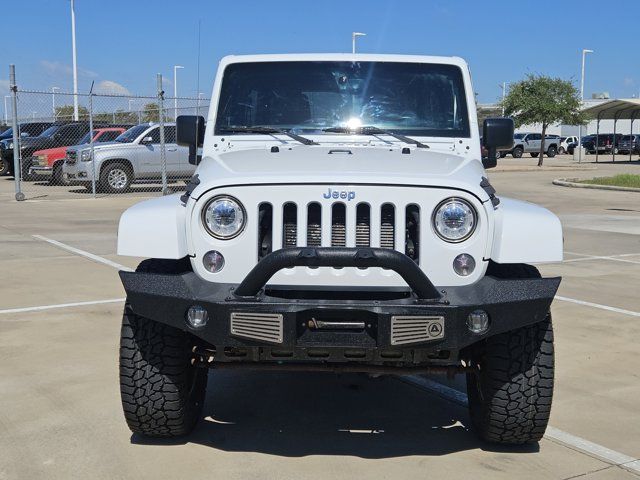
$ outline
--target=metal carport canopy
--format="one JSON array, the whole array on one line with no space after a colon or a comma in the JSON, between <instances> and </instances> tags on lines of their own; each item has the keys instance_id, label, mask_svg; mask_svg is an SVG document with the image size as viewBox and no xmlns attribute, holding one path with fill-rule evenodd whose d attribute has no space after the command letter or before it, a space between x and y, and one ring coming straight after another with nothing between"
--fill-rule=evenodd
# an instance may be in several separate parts
<instances>
[{"instance_id":1,"label":"metal carport canopy","mask_svg":"<svg viewBox=\"0 0 640 480\"><path fill-rule=\"evenodd\" d=\"M640 99L633 98L631 99L621 99L611 100L582 110L589 115L599 119L599 120L608 119L616 120L625 119L639 118L640 110Z\"/></svg>"},{"instance_id":2,"label":"metal carport canopy","mask_svg":"<svg viewBox=\"0 0 640 480\"><path fill-rule=\"evenodd\" d=\"M604 119L610 120L614 120L614 140L618 132L616 132L617 121L622 119L631 120L630 130L629 134L633 134L633 123L635 119L640 118L640 99L632 98L630 99L618 99L605 102L583 110L584 113L597 119L597 134L599 134L600 121ZM597 135L596 140L596 163L598 160L598 141L599 137ZM631 160L632 152L630 148L629 155L629 160ZM615 149L613 149L613 161L615 161Z\"/></svg>"}]
</instances>

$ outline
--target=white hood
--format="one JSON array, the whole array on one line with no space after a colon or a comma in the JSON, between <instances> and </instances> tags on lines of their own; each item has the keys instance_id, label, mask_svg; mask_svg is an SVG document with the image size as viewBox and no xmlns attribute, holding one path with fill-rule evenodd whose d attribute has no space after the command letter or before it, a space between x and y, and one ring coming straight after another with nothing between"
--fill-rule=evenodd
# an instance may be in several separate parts
<instances>
[{"instance_id":1,"label":"white hood","mask_svg":"<svg viewBox=\"0 0 640 480\"><path fill-rule=\"evenodd\" d=\"M412 185L444 187L469 191L484 201L489 198L479 184L484 171L480 161L451 154L410 147L410 154L402 153L402 148L354 146L329 147L328 146L281 146L278 152L272 152L267 148L237 150L204 158L197 171L200 183L191 196L195 199L211 187L254 184L300 184L311 183L334 184L365 184Z\"/></svg>"}]
</instances>

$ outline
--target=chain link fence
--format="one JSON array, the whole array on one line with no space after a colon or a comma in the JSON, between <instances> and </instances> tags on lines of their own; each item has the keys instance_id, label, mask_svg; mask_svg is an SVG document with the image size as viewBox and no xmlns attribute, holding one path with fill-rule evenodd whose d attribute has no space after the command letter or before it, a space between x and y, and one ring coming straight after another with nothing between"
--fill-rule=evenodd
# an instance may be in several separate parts
<instances>
[{"instance_id":1,"label":"chain link fence","mask_svg":"<svg viewBox=\"0 0 640 480\"><path fill-rule=\"evenodd\" d=\"M13 82L6 122L11 129L0 133L0 183L3 194L13 193L17 200L40 198L77 198L115 194L136 195L159 195L182 190L196 168L188 162L188 148L176 145L175 118L179 115L205 115L209 105L209 98L166 97L160 86L157 96L144 96L86 93L51 92L19 89ZM158 86L163 81L158 75Z\"/></svg>"}]
</instances>

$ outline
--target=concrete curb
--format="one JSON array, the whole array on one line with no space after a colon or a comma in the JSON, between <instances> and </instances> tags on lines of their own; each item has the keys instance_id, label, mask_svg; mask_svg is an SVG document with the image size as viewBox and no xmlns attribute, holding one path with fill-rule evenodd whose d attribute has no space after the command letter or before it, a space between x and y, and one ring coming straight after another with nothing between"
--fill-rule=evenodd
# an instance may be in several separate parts
<instances>
[{"instance_id":1,"label":"concrete curb","mask_svg":"<svg viewBox=\"0 0 640 480\"><path fill-rule=\"evenodd\" d=\"M640 192L640 188L628 187L624 187L605 185L588 184L584 183L578 183L579 179L575 178L561 178L551 181L554 185L577 188L595 189L602 190L618 191L631 192Z\"/></svg>"},{"instance_id":2,"label":"concrete curb","mask_svg":"<svg viewBox=\"0 0 640 480\"><path fill-rule=\"evenodd\" d=\"M597 166L568 166L570 165L562 166L543 166L541 167L528 165L518 166L506 165L508 166L496 167L491 169L491 173L504 172L516 172L533 171L538 172L542 171L546 172L551 171L584 171L597 170Z\"/></svg>"}]
</instances>

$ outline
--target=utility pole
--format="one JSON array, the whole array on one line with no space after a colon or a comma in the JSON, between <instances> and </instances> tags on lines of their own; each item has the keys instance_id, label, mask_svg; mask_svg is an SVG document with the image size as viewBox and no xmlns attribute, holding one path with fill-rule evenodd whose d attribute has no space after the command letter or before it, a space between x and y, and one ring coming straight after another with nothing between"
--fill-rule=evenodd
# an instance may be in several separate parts
<instances>
[{"instance_id":1,"label":"utility pole","mask_svg":"<svg viewBox=\"0 0 640 480\"><path fill-rule=\"evenodd\" d=\"M178 69L182 69L185 67L178 65L174 65L174 120L177 119L178 113L178 102L177 95L178 97L177 82L177 71Z\"/></svg>"},{"instance_id":2,"label":"utility pole","mask_svg":"<svg viewBox=\"0 0 640 480\"><path fill-rule=\"evenodd\" d=\"M584 90L585 68L585 58L587 53L594 53L594 51L589 49L583 49L582 52L581 83L580 91L581 95L581 108L583 107L584 101ZM582 125L579 125L578 151L579 153L579 163L581 163L582 157Z\"/></svg>"},{"instance_id":3,"label":"utility pole","mask_svg":"<svg viewBox=\"0 0 640 480\"><path fill-rule=\"evenodd\" d=\"M73 83L74 105L74 122L79 120L78 93L78 84L77 65L76 42L75 19L74 0L70 0L71 8L71 22L72 40L73 74Z\"/></svg>"},{"instance_id":4,"label":"utility pole","mask_svg":"<svg viewBox=\"0 0 640 480\"><path fill-rule=\"evenodd\" d=\"M356 52L356 38L362 36L366 36L366 33L356 32L352 32L352 54L355 54Z\"/></svg>"}]
</instances>

